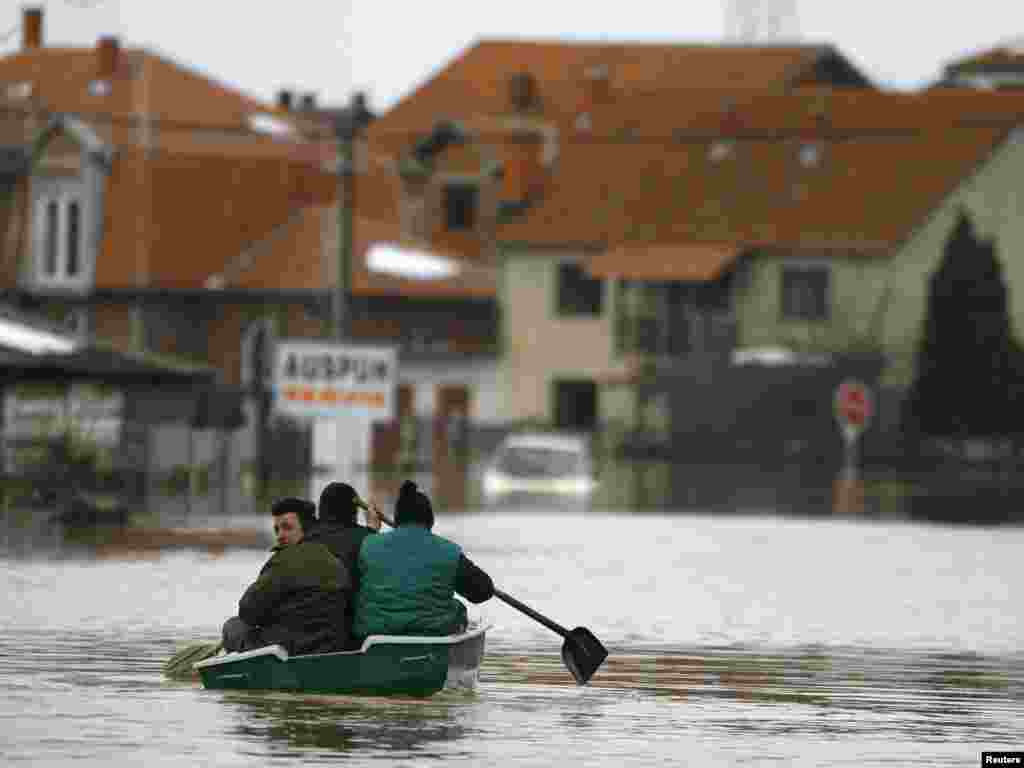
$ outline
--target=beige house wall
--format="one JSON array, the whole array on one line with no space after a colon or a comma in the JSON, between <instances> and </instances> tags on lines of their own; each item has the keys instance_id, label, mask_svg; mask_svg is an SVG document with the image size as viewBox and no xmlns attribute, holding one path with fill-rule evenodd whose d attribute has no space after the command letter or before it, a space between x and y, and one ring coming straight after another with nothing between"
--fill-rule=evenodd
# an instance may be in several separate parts
<instances>
[{"instance_id":1,"label":"beige house wall","mask_svg":"<svg viewBox=\"0 0 1024 768\"><path fill-rule=\"evenodd\" d=\"M554 416L551 398L552 381L561 378L594 379L599 385L598 405L600 418L604 419L605 400L612 404L618 399L605 394L602 381L625 372L625 363L614 355L613 332L614 283L603 282L602 311L599 316L559 316L557 312L557 279L559 262L584 259L582 252L532 252L503 253L499 293L502 312L502 358L500 364L499 385L503 389L500 408L502 421L534 420L547 422Z\"/></svg>"}]
</instances>

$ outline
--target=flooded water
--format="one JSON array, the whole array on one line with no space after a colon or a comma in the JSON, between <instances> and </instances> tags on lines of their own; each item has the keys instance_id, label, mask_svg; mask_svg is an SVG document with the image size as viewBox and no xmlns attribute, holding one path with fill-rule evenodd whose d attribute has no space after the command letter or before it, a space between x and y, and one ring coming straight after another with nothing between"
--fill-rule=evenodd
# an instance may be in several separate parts
<instances>
[{"instance_id":1,"label":"flooded water","mask_svg":"<svg viewBox=\"0 0 1024 768\"><path fill-rule=\"evenodd\" d=\"M220 692L162 679L160 665L182 643L213 638L266 557L262 550L180 550L143 558L38 540L29 548L7 529L0 566L0 752L6 765L146 765L452 764L502 766L806 765L811 766L979 766L981 751L1024 749L1024 569L1024 529L691 515L568 514L510 511L439 517L437 532L457 540L504 590L566 626L586 626L606 644L611 655L587 687L576 687L559 659L560 637L497 600L473 610L492 623L479 689L474 694L443 694L424 700Z\"/></svg>"}]
</instances>

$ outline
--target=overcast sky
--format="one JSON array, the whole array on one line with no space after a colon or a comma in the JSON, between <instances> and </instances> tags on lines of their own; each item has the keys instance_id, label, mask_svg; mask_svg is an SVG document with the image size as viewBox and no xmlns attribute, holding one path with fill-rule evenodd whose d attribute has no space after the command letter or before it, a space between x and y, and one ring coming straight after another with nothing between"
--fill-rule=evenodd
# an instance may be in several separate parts
<instances>
[{"instance_id":1,"label":"overcast sky","mask_svg":"<svg viewBox=\"0 0 1024 768\"><path fill-rule=\"evenodd\" d=\"M272 99L280 88L316 93L321 105L345 102L353 88L365 90L374 110L386 110L475 40L485 37L715 43L726 39L726 0L630 0L626 3L570 0L441 0L428 3L401 0L51 0L30 3L44 7L44 39L47 44L93 45L100 35L117 35L126 46L146 46L206 75L258 97ZM994 46L1024 42L1024 5L1016 0L978 0L947 5L923 0L760 0L762 6L796 9L787 19L788 39L833 44L880 85L912 89L935 79L947 61ZM16 0L0 0L0 54L19 48L22 4Z\"/></svg>"}]
</instances>

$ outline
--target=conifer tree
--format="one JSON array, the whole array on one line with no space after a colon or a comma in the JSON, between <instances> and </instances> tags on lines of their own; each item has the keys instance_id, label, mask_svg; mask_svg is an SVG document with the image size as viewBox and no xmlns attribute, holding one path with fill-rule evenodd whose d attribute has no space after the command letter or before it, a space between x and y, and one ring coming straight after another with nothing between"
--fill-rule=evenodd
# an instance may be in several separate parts
<instances>
[{"instance_id":1,"label":"conifer tree","mask_svg":"<svg viewBox=\"0 0 1024 768\"><path fill-rule=\"evenodd\" d=\"M967 212L962 212L945 246L942 262L930 279L924 331L917 355L915 378L904 407L904 423L906 430L924 435L965 438L1005 436L1023 432L1018 395L1024 394L1024 353L1012 334L1007 303L1007 290L994 243L979 240Z\"/></svg>"}]
</instances>

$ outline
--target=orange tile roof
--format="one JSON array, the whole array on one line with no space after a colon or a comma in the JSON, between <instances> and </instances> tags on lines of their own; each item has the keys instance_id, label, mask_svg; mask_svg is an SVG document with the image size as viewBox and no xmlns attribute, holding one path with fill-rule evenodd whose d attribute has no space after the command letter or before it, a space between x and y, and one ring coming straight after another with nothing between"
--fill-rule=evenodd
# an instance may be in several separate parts
<instances>
[{"instance_id":1,"label":"orange tile roof","mask_svg":"<svg viewBox=\"0 0 1024 768\"><path fill-rule=\"evenodd\" d=\"M334 200L337 179L306 164L256 156L245 157L161 152L151 152L148 157L141 149L123 148L116 156L109 181L102 250L97 263L96 288L201 288L209 275L218 272L249 245L263 239L307 205Z\"/></svg>"},{"instance_id":2,"label":"orange tile roof","mask_svg":"<svg viewBox=\"0 0 1024 768\"><path fill-rule=\"evenodd\" d=\"M425 297L461 297L492 298L495 293L495 274L493 270L436 247L418 243L403 242L397 220L386 221L357 217L353 224L353 257L352 290L355 295L395 295ZM331 224L329 218L338 215L335 206L309 206L254 250L252 258L229 269L225 287L264 291L325 291L334 285L337 272L336 253L324 253L321 237ZM453 278L419 280L397 277L369 270L366 255L376 242L429 249L434 253L454 261L459 267L459 274Z\"/></svg>"},{"instance_id":3,"label":"orange tile roof","mask_svg":"<svg viewBox=\"0 0 1024 768\"><path fill-rule=\"evenodd\" d=\"M535 244L577 243L613 247L626 242L732 242L854 248L872 250L901 241L956 184L969 175L1007 133L1006 127L960 127L918 135L873 136L818 142L819 162L808 168L800 163L801 140L736 140L716 162L712 141L647 142L569 141L562 148L546 197L519 219L503 224L498 235L502 241Z\"/></svg>"},{"instance_id":4,"label":"orange tile roof","mask_svg":"<svg viewBox=\"0 0 1024 768\"><path fill-rule=\"evenodd\" d=\"M666 243L648 244L628 243L603 252L588 259L586 267L589 274L602 278L623 278L632 280L702 282L716 280L742 253L742 246L735 243L710 243Z\"/></svg>"},{"instance_id":5,"label":"orange tile roof","mask_svg":"<svg viewBox=\"0 0 1024 768\"><path fill-rule=\"evenodd\" d=\"M90 83L98 78L98 54L94 48L44 48L22 51L0 58L0 82L8 84L31 83L31 105L50 111L77 113L87 120L93 115L109 116L115 119L129 118L144 113L154 119L188 126L234 128L248 127L248 116L255 113L272 113L285 117L276 107L265 103L144 49L121 48L116 72L109 80L109 92L100 95L90 90Z\"/></svg>"},{"instance_id":6,"label":"orange tile roof","mask_svg":"<svg viewBox=\"0 0 1024 768\"><path fill-rule=\"evenodd\" d=\"M370 125L369 134L375 136L391 133L424 133L438 119L510 113L508 77L519 72L530 72L537 83L542 115L565 123L574 119L587 95L583 85L589 69L597 65L607 67L609 98L613 101L640 87L651 91L692 88L720 94L770 88L783 88L814 80L814 67L825 55L839 55L829 46L801 45L764 46L624 43L615 44L544 41L482 40L459 54L429 80Z\"/></svg>"},{"instance_id":7,"label":"orange tile roof","mask_svg":"<svg viewBox=\"0 0 1024 768\"><path fill-rule=\"evenodd\" d=\"M562 127L563 136L580 138L595 137L638 141L654 138L668 139L681 136L719 137L726 136L770 137L784 135L864 136L871 134L930 131L956 125L1005 124L1024 121L1024 93L1009 91L986 91L964 88L933 89L919 92L897 92L868 89L841 89L807 86L784 92L759 91L735 92L729 94L703 89L636 90L590 109L590 128L586 131Z\"/></svg>"}]
</instances>

